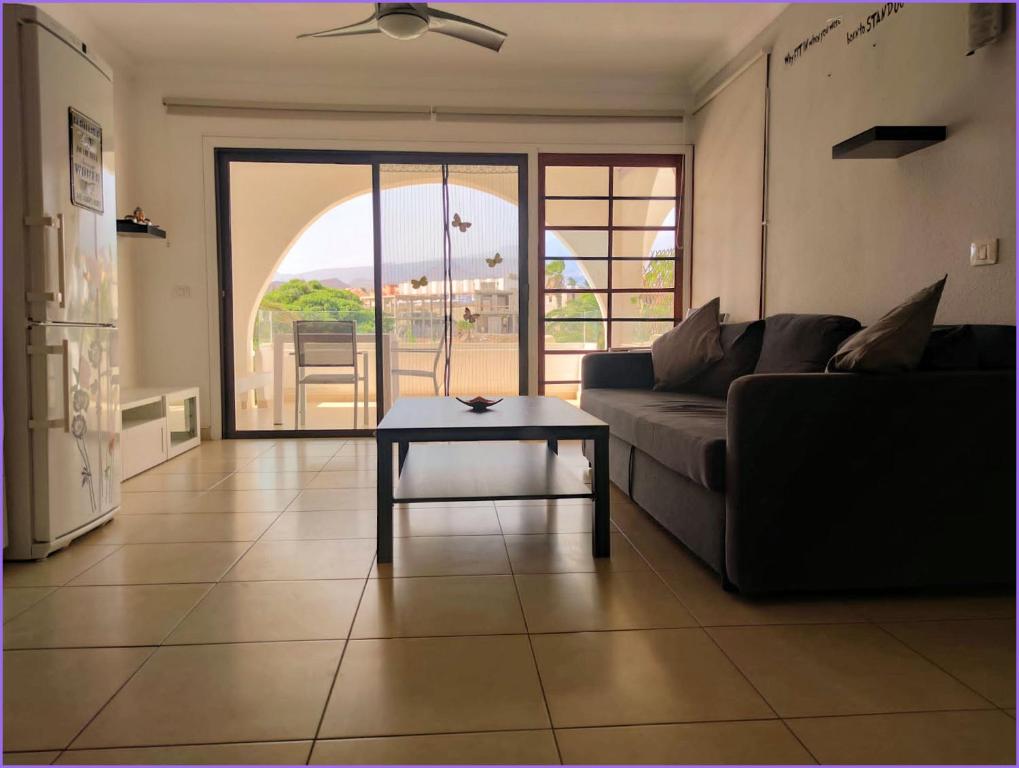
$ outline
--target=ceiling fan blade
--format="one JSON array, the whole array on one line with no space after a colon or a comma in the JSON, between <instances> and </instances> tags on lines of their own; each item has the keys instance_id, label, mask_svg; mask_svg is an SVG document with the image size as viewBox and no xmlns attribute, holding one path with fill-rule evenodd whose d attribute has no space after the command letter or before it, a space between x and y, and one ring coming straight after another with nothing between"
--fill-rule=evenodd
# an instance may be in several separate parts
<instances>
[{"instance_id":1,"label":"ceiling fan blade","mask_svg":"<svg viewBox=\"0 0 1019 768\"><path fill-rule=\"evenodd\" d=\"M429 18L429 31L449 36L487 48L494 51L498 52L508 35L496 29L460 16L429 7L427 11Z\"/></svg>"},{"instance_id":2,"label":"ceiling fan blade","mask_svg":"<svg viewBox=\"0 0 1019 768\"><path fill-rule=\"evenodd\" d=\"M347 26L311 33L298 34L298 38L322 38L357 35L379 33L378 20L377 12L368 18L362 21Z\"/></svg>"}]
</instances>

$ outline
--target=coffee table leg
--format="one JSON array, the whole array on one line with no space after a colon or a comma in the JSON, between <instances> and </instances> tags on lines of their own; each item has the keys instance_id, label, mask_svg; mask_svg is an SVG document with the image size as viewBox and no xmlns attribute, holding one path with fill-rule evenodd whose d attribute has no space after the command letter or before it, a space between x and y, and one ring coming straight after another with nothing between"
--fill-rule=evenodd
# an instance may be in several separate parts
<instances>
[{"instance_id":1,"label":"coffee table leg","mask_svg":"<svg viewBox=\"0 0 1019 768\"><path fill-rule=\"evenodd\" d=\"M594 494L593 557L610 557L610 513L608 435L607 430L595 438L594 475L592 482Z\"/></svg>"},{"instance_id":2,"label":"coffee table leg","mask_svg":"<svg viewBox=\"0 0 1019 768\"><path fill-rule=\"evenodd\" d=\"M393 489L392 442L381 438L377 438L377 560L379 564L391 563L393 558Z\"/></svg>"},{"instance_id":3,"label":"coffee table leg","mask_svg":"<svg viewBox=\"0 0 1019 768\"><path fill-rule=\"evenodd\" d=\"M558 455L559 451L558 440L552 439L547 441L548 448L551 452Z\"/></svg>"}]
</instances>

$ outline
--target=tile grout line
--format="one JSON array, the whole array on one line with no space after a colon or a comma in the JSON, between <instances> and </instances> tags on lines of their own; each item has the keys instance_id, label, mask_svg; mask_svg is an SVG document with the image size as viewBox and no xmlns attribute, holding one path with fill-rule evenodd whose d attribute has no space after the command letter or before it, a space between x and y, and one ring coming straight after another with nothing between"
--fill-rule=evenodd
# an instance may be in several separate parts
<instances>
[{"instance_id":1,"label":"tile grout line","mask_svg":"<svg viewBox=\"0 0 1019 768\"><path fill-rule=\"evenodd\" d=\"M694 612L686 604L675 590L661 575L647 557L625 532L620 533L645 562L651 570L684 607L692 618L697 622L697 627L709 640L772 712L796 741L817 764L821 762L784 721L772 704L751 680L745 672L724 650L713 635L708 631Z\"/></svg>"},{"instance_id":2,"label":"tile grout line","mask_svg":"<svg viewBox=\"0 0 1019 768\"><path fill-rule=\"evenodd\" d=\"M183 646L164 646L163 642L179 627L181 622L189 616L208 597L218 584L222 583L223 579L250 550L261 538L275 522L283 513L281 511L271 524L262 533L255 541L248 542L249 546L236 558L231 563L223 572L215 582L198 582L212 585L205 593L201 599L193 606L181 620L176 623L170 633L166 634L158 646L141 646L144 647L152 647L152 651L129 677L116 690L74 736L69 740L67 744L53 760L59 760L70 748L74 743L100 715L137 674L147 665L161 647L185 647ZM109 554L111 555L127 545L122 545ZM275 442L266 448L265 454L276 444ZM108 585L111 586L124 586L122 585ZM95 566L90 566L89 570ZM104 585L94 585L98 587ZM231 476L231 472L227 477ZM201 474L197 472L194 474Z\"/></svg>"},{"instance_id":3,"label":"tile grout line","mask_svg":"<svg viewBox=\"0 0 1019 768\"><path fill-rule=\"evenodd\" d=\"M991 708L965 707L954 707L949 709L888 710L873 712L861 712L845 714L827 714L787 716L779 719L791 721L806 720L836 719L871 717L892 717L900 715L924 715L965 712L972 713L988 713L996 710Z\"/></svg>"},{"instance_id":4,"label":"tile grout line","mask_svg":"<svg viewBox=\"0 0 1019 768\"><path fill-rule=\"evenodd\" d=\"M163 645L162 640L158 646L151 646L152 650L138 667L114 692L103 704L85 724L67 743L61 750L54 760L59 760L65 752L69 751L75 742L101 714L117 696L152 659ZM208 589L200 600L187 613L184 618L190 615L205 599L222 580L225 575L248 553L255 542L250 542L248 546L243 553L233 560L231 564L227 567L215 582L211 582L212 586ZM163 637L163 642L181 624L178 622L170 633ZM125 545L121 545L116 551L120 551ZM267 451L276 444L274 443L266 449ZM209 584L209 582L197 582ZM111 551L110 555L115 554Z\"/></svg>"},{"instance_id":5,"label":"tile grout line","mask_svg":"<svg viewBox=\"0 0 1019 768\"><path fill-rule=\"evenodd\" d=\"M892 636L895 640L923 658L958 682L966 688L976 693L979 698L987 700L991 705L991 709L978 708L968 709L930 710L932 712L971 711L1000 711L1007 715L1005 711L1005 707L996 705L978 692L946 670L938 664L919 651L915 649L906 642L900 639L882 626L877 620L873 620L866 617L861 617L861 621L857 622L840 622L836 621L828 622L811 622L793 623L797 625L815 626L819 624L833 625L837 626L844 625L853 625L861 623L869 623L879 627L883 631ZM197 602L188 612L167 634L155 649L145 659L139 667L120 688L118 688L107 702L85 726L72 740L66 747L57 751L57 757L54 759L58 759L67 752L72 751L70 747L74 742L91 724L94 720L119 693L152 657L160 647L164 647L166 638L170 636L189 615L196 609L198 605L203 603L214 588L223 581L224 573L216 582L212 582L210 587ZM325 705L319 721L319 725L315 735L311 740L307 761L310 761L316 742L321 740L319 736L326 712L332 695L338 680L338 675L346 650L351 638L353 627L371 575L371 571L369 568L369 575L363 578L361 593L347 632L345 645L341 653L329 692L326 697ZM656 575L665 585L668 590L678 601L682 605L687 609L691 616L698 624L697 628L704 632L715 642L714 638L708 630L716 625L706 625L691 611L675 589L663 578L659 569L655 567L637 545L633 543L629 535L622 531L617 524L615 532L622 533L627 541L645 562L648 566L650 571ZM556 744L557 752L561 761L562 757L556 736L556 728L552 724L547 696L541 683L541 675L538 669L532 641L532 634L527 624L526 616L523 610L523 603L520 597L519 589L516 580L516 574L513 569L511 560L509 563L509 574L514 580L518 602L524 622L525 628L532 656L532 660L535 665L542 691L543 698L549 720L551 730ZM226 573L233 569L239 561L248 554L255 543L260 542L279 519L301 494L305 490L309 490L306 484L303 488L299 489L293 500L280 512L276 512L272 522L268 524L258 537L253 541L251 541L245 551L227 568ZM770 721L777 720L783 723L784 727L788 729L793 737L804 747L805 751L813 757L812 753L795 734L787 721L801 719L803 718L786 718L779 716L776 711L774 718L746 718L746 720L763 720ZM115 586L113 585L87 585L71 586L69 581L73 581L78 576L74 576L67 582L52 589L51 595L61 589L69 589L80 588L90 586ZM844 717L867 716L881 714L909 714L914 713L909 711L903 712L898 712L880 713L860 713L855 715L803 716L807 717ZM495 505L496 514L499 524L504 546L508 559L509 554L505 531L502 527L502 522L499 516L499 506ZM84 570L83 573L89 570L124 547L126 544L120 544L104 557ZM297 581L310 581L305 579L255 579L254 582ZM757 692L772 711L775 710L767 700L748 679L747 681L751 686ZM317 470L308 472L316 477L322 472L326 471L327 461L326 465ZM497 729L491 732L502 732L502 730L517 731L521 731L542 730L540 729ZM189 643L178 645L184 647L202 645L212 645L209 643ZM611 727L623 727L626 725L655 725L651 723L633 723L631 724L620 724ZM725 653L719 645L719 649L726 658L742 673L742 671ZM305 741L305 739L287 739L283 740L277 740L281 743L300 741ZM318 641L334 641L342 639L340 638L330 639L326 638L317 638ZM102 648L115 647L140 647L138 646L93 646ZM210 582L183 582L189 584L210 584ZM726 626L738 626L755 627L763 625L723 625ZM246 641L249 642L294 642L292 641ZM225 744L230 743L261 743L252 741L253 742L221 742ZM434 536L424 538L450 538L447 536ZM338 581L355 581L358 579L342 579ZM776 625L765 625L768 626L784 626L789 625L786 623ZM679 721L682 722L714 722L712 721ZM625 630L593 630L596 631L627 631ZM226 643L215 643L218 644L240 644L227 641ZM493 576L498 574L477 574L478 576L493 575ZM450 635L438 635L435 637L450 637ZM932 619L929 621L940 621L944 619ZM155 543L177 543L175 542L152 542ZM495 633L498 634L520 634L518 633ZM901 621L912 622L915 620L901 620ZM226 476L229 477L237 473L231 473ZM554 574L559 572L552 571L547 573ZM169 746L187 746L185 745L166 745ZM347 510L335 510L342 513ZM341 491L346 489L329 489ZM445 577L441 575L434 576L440 578ZM38 750L21 750L27 752ZM47 599L50 595L46 595L43 600ZM316 541L320 541L323 539L312 539ZM324 579L328 581L332 581L335 579ZM489 636L483 634L475 636ZM569 730L568 727L561 730ZM153 647L151 646L139 646L142 647ZM226 478L225 479L219 482L225 482ZM451 635L454 636L464 636L462 635ZM337 449L337 453L342 449ZM275 741L270 741L270 743L275 743ZM190 542L180 542L183 543L192 543ZM360 738L358 737L348 737L351 738ZM962 621L968 621L966 618ZM349 444L345 442L343 445ZM208 491L213 489L205 489ZM321 581L317 579L313 581Z\"/></svg>"},{"instance_id":6,"label":"tile grout line","mask_svg":"<svg viewBox=\"0 0 1019 768\"><path fill-rule=\"evenodd\" d=\"M369 564L366 574L362 583L362 588L356 605L351 617L343 647L341 651L333 677L324 700L321 714L309 747L308 753L305 759L305 765L310 764L326 713L335 688L343 661L351 641L351 636L367 586L369 577L377 555L376 553ZM316 474L317 478L332 460L351 441L344 441L337 450ZM302 495L298 494L294 501Z\"/></svg>"},{"instance_id":7,"label":"tile grout line","mask_svg":"<svg viewBox=\"0 0 1019 768\"><path fill-rule=\"evenodd\" d=\"M986 702L996 709L1004 709L989 698L981 693L937 662L921 651L915 648L906 641L900 638L880 624L876 622L872 625L911 652L923 659L979 698Z\"/></svg>"},{"instance_id":8,"label":"tile grout line","mask_svg":"<svg viewBox=\"0 0 1019 768\"><path fill-rule=\"evenodd\" d=\"M117 696L152 659L161 647L168 647L163 645L162 641L157 646L140 646L143 647L151 647L152 651L148 655L133 673L126 679L85 724L72 738L62 750L60 754L54 759L59 760L65 752L69 751L71 747L77 739L81 737L85 731L92 724ZM212 586L195 605L188 612L188 616L201 603L222 579L250 549L254 542L251 542L244 552L240 555L225 569L216 582L198 582L196 583L212 584ZM162 639L164 640L170 635L168 634ZM174 631L179 624L174 626ZM121 586L119 585L108 585L111 586Z\"/></svg>"},{"instance_id":9,"label":"tile grout line","mask_svg":"<svg viewBox=\"0 0 1019 768\"><path fill-rule=\"evenodd\" d=\"M65 753L69 751L74 743L107 707L110 703L146 665L156 653L158 646L142 646L151 648L151 651L142 662L108 698L77 732L70 738L54 760L59 760Z\"/></svg>"},{"instance_id":10,"label":"tile grout line","mask_svg":"<svg viewBox=\"0 0 1019 768\"><path fill-rule=\"evenodd\" d=\"M518 606L521 616L533 665L537 676L549 726L560 764L563 764L563 759L547 695L536 656L527 619L512 563L501 520L496 506L496 518L499 526L508 564L510 571L510 577L513 583Z\"/></svg>"},{"instance_id":11,"label":"tile grout line","mask_svg":"<svg viewBox=\"0 0 1019 768\"><path fill-rule=\"evenodd\" d=\"M322 711L314 734L311 741L311 746L305 764L309 765L316 745L320 738L321 729L334 691L336 686L344 658L352 640L351 636L369 580L366 575L357 604L351 618L346 637L332 680L324 700ZM375 563L376 558L374 555L368 570L369 575Z\"/></svg>"},{"instance_id":12,"label":"tile grout line","mask_svg":"<svg viewBox=\"0 0 1019 768\"><path fill-rule=\"evenodd\" d=\"M953 709L947 710L894 711L848 715L803 716L784 718L752 717L737 719L728 718L701 720L670 720L646 722L633 722L605 725L561 726L554 730L565 731L605 730L623 728L656 727L674 725L694 725L732 723L775 723L784 720L807 720L926 714L941 714L967 712L976 713L986 713L992 711L987 709ZM312 742L310 737L303 738L263 739L211 742L187 742L122 746L86 747L79 750L63 750L91 752L115 749L152 749L182 747L199 747L256 744L276 744ZM538 728L506 728L471 731L427 731L376 736L366 735L340 736L319 740L334 741L354 741L364 739L383 739L428 736L513 733L539 732L550 729ZM8 750L5 754L28 754L40 752L61 752L58 748L48 749Z\"/></svg>"},{"instance_id":13,"label":"tile grout line","mask_svg":"<svg viewBox=\"0 0 1019 768\"><path fill-rule=\"evenodd\" d=\"M699 626L731 664L735 667L762 699L773 711L793 737L816 762L821 762L786 722L786 718L778 714L771 703L746 675L740 667L728 656L708 629L718 627L703 624L700 618L688 607L679 594L661 575L655 567L626 532L619 529L623 536L645 561L653 572L661 579L697 622ZM855 622L809 622L760 625L722 625L721 628L741 627L748 628L755 628L759 626L833 626L867 624L876 627L959 683L995 708L1004 711L996 704L903 640L897 637L877 621L864 614L858 614L860 620ZM867 716L873 714L906 714L910 712L897 712L895 713L863 713L849 716ZM821 715L812 717L840 717L843 715ZM990 711L986 709L978 710L958 710L959 711ZM955 710L932 710L932 712L951 711Z\"/></svg>"}]
</instances>

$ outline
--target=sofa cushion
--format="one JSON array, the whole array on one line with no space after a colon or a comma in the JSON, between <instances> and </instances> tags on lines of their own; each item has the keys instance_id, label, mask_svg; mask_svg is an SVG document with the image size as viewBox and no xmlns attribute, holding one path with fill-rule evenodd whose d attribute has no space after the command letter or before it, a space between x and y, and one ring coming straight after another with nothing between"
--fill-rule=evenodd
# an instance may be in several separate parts
<instances>
[{"instance_id":1,"label":"sofa cushion","mask_svg":"<svg viewBox=\"0 0 1019 768\"><path fill-rule=\"evenodd\" d=\"M724 400L691 393L659 392L649 390L585 389L581 395L581 407L609 424L611 434L645 452L660 463L711 490L725 491L725 467L726 413Z\"/></svg>"},{"instance_id":2,"label":"sofa cushion","mask_svg":"<svg viewBox=\"0 0 1019 768\"><path fill-rule=\"evenodd\" d=\"M914 370L919 366L928 342L936 313L947 279L947 275L942 279L915 293L870 325L851 336L840 346L828 364L828 370L833 371L867 373L898 373Z\"/></svg>"},{"instance_id":3,"label":"sofa cushion","mask_svg":"<svg viewBox=\"0 0 1019 768\"><path fill-rule=\"evenodd\" d=\"M762 346L765 324L761 319L757 321L734 324L725 324L721 326L720 340L723 352L723 358L692 379L683 389L686 391L721 398L727 397L729 385L737 378L754 372Z\"/></svg>"},{"instance_id":4,"label":"sofa cushion","mask_svg":"<svg viewBox=\"0 0 1019 768\"><path fill-rule=\"evenodd\" d=\"M857 320L848 317L832 315L778 314L766 318L761 352L755 369L755 373L800 373L823 372L829 360L841 344L850 336L860 330L861 326Z\"/></svg>"}]
</instances>

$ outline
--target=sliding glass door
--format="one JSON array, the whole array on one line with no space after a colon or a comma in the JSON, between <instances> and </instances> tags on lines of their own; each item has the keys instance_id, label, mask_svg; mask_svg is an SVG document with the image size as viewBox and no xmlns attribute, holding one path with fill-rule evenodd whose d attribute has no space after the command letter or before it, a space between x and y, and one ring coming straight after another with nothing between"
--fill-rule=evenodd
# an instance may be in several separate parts
<instances>
[{"instance_id":1,"label":"sliding glass door","mask_svg":"<svg viewBox=\"0 0 1019 768\"><path fill-rule=\"evenodd\" d=\"M395 398L444 395L515 395L526 387L526 337L520 321L526 295L526 248L525 161L520 156L329 152L294 150L218 150L216 154L220 268L224 435L310 434L337 435L369 433Z\"/></svg>"},{"instance_id":2,"label":"sliding glass door","mask_svg":"<svg viewBox=\"0 0 1019 768\"><path fill-rule=\"evenodd\" d=\"M539 268L540 318L539 339L539 380L541 393L576 401L579 396L581 359L589 351L645 347L682 318L682 224L683 156L670 155L569 155L539 155Z\"/></svg>"},{"instance_id":3,"label":"sliding glass door","mask_svg":"<svg viewBox=\"0 0 1019 768\"><path fill-rule=\"evenodd\" d=\"M384 390L390 398L421 395L496 396L514 395L521 391L521 344L520 173L517 166L472 164L388 164L380 168L381 254L381 288L385 342L388 358Z\"/></svg>"}]
</instances>

